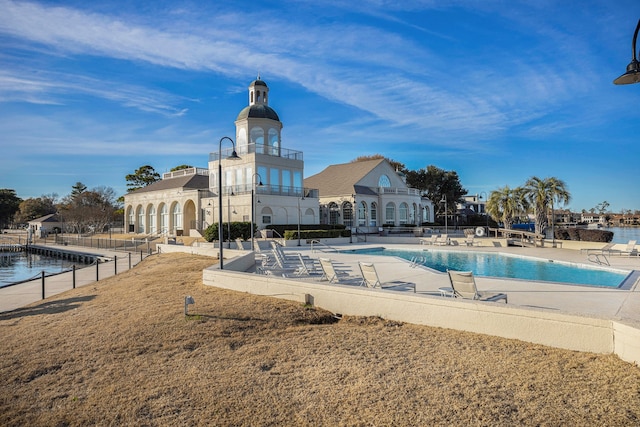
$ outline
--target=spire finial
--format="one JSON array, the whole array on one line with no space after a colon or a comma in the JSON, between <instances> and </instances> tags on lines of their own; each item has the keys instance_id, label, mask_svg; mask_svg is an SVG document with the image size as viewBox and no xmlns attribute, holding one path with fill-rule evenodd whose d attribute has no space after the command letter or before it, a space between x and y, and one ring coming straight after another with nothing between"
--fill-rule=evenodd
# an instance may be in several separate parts
<instances>
[{"instance_id":1,"label":"spire finial","mask_svg":"<svg viewBox=\"0 0 640 427\"><path fill-rule=\"evenodd\" d=\"M260 76L260 72L258 72L257 76L257 80L261 80Z\"/></svg>"}]
</instances>

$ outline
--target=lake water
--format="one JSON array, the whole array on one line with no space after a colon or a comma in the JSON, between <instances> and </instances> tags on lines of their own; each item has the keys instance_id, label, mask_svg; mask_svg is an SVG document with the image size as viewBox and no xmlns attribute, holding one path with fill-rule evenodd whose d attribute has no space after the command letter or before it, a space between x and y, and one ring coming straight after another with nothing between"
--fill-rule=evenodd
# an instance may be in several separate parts
<instances>
[{"instance_id":1,"label":"lake water","mask_svg":"<svg viewBox=\"0 0 640 427\"><path fill-rule=\"evenodd\" d=\"M17 252L13 253L0 253L0 287L10 284L39 277L44 270L46 275L63 272L71 269L75 263L79 268L86 265L70 261L57 258L53 258L37 254L33 254L22 252Z\"/></svg>"},{"instance_id":2,"label":"lake water","mask_svg":"<svg viewBox=\"0 0 640 427\"><path fill-rule=\"evenodd\" d=\"M612 227L610 228L602 228L602 230L610 231L614 232L612 243L627 243L631 240L636 240L640 244L640 227Z\"/></svg>"}]
</instances>

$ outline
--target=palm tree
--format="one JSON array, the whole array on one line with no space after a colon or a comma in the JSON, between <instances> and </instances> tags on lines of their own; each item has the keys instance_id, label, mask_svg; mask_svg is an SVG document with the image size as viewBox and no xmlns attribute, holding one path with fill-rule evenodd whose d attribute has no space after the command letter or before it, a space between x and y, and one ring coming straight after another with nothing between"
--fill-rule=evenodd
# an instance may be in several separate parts
<instances>
[{"instance_id":1,"label":"palm tree","mask_svg":"<svg viewBox=\"0 0 640 427\"><path fill-rule=\"evenodd\" d=\"M511 229L515 219L527 210L527 201L524 195L523 189L519 187L512 189L508 186L507 186L491 192L486 205L487 213L497 222L502 222L505 229Z\"/></svg>"},{"instance_id":2,"label":"palm tree","mask_svg":"<svg viewBox=\"0 0 640 427\"><path fill-rule=\"evenodd\" d=\"M550 177L542 179L534 176L527 181L524 188L526 197L534 209L535 223L535 232L542 235L548 224L548 213L549 206L553 212L554 207L554 203L569 203L571 196L564 181L554 177Z\"/></svg>"}]
</instances>

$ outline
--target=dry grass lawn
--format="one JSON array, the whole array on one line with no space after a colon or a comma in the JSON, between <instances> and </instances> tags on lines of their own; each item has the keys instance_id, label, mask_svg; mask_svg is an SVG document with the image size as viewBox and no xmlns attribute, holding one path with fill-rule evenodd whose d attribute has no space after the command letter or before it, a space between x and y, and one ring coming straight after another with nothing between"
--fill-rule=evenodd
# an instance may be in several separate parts
<instances>
[{"instance_id":1,"label":"dry grass lawn","mask_svg":"<svg viewBox=\"0 0 640 427\"><path fill-rule=\"evenodd\" d=\"M619 426L640 425L640 369L613 356L566 351L516 341L442 329L402 324L375 318L344 318L336 323L330 313L289 302L203 286L200 271L213 262L209 258L180 254L153 255L131 271L51 298L45 302L0 315L0 426L159 425L297 426L302 425L387 426L416 425L596 425ZM184 318L184 295L192 295L197 303L189 308L194 315Z\"/></svg>"}]
</instances>

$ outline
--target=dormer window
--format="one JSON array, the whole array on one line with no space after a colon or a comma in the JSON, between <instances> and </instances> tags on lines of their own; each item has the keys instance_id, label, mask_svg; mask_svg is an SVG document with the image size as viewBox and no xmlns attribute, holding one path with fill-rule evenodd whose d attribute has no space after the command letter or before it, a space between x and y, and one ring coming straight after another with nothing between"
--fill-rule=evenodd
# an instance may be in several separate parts
<instances>
[{"instance_id":1,"label":"dormer window","mask_svg":"<svg viewBox=\"0 0 640 427\"><path fill-rule=\"evenodd\" d=\"M391 185L389 177L386 175L381 175L379 179L378 187L391 187Z\"/></svg>"}]
</instances>

